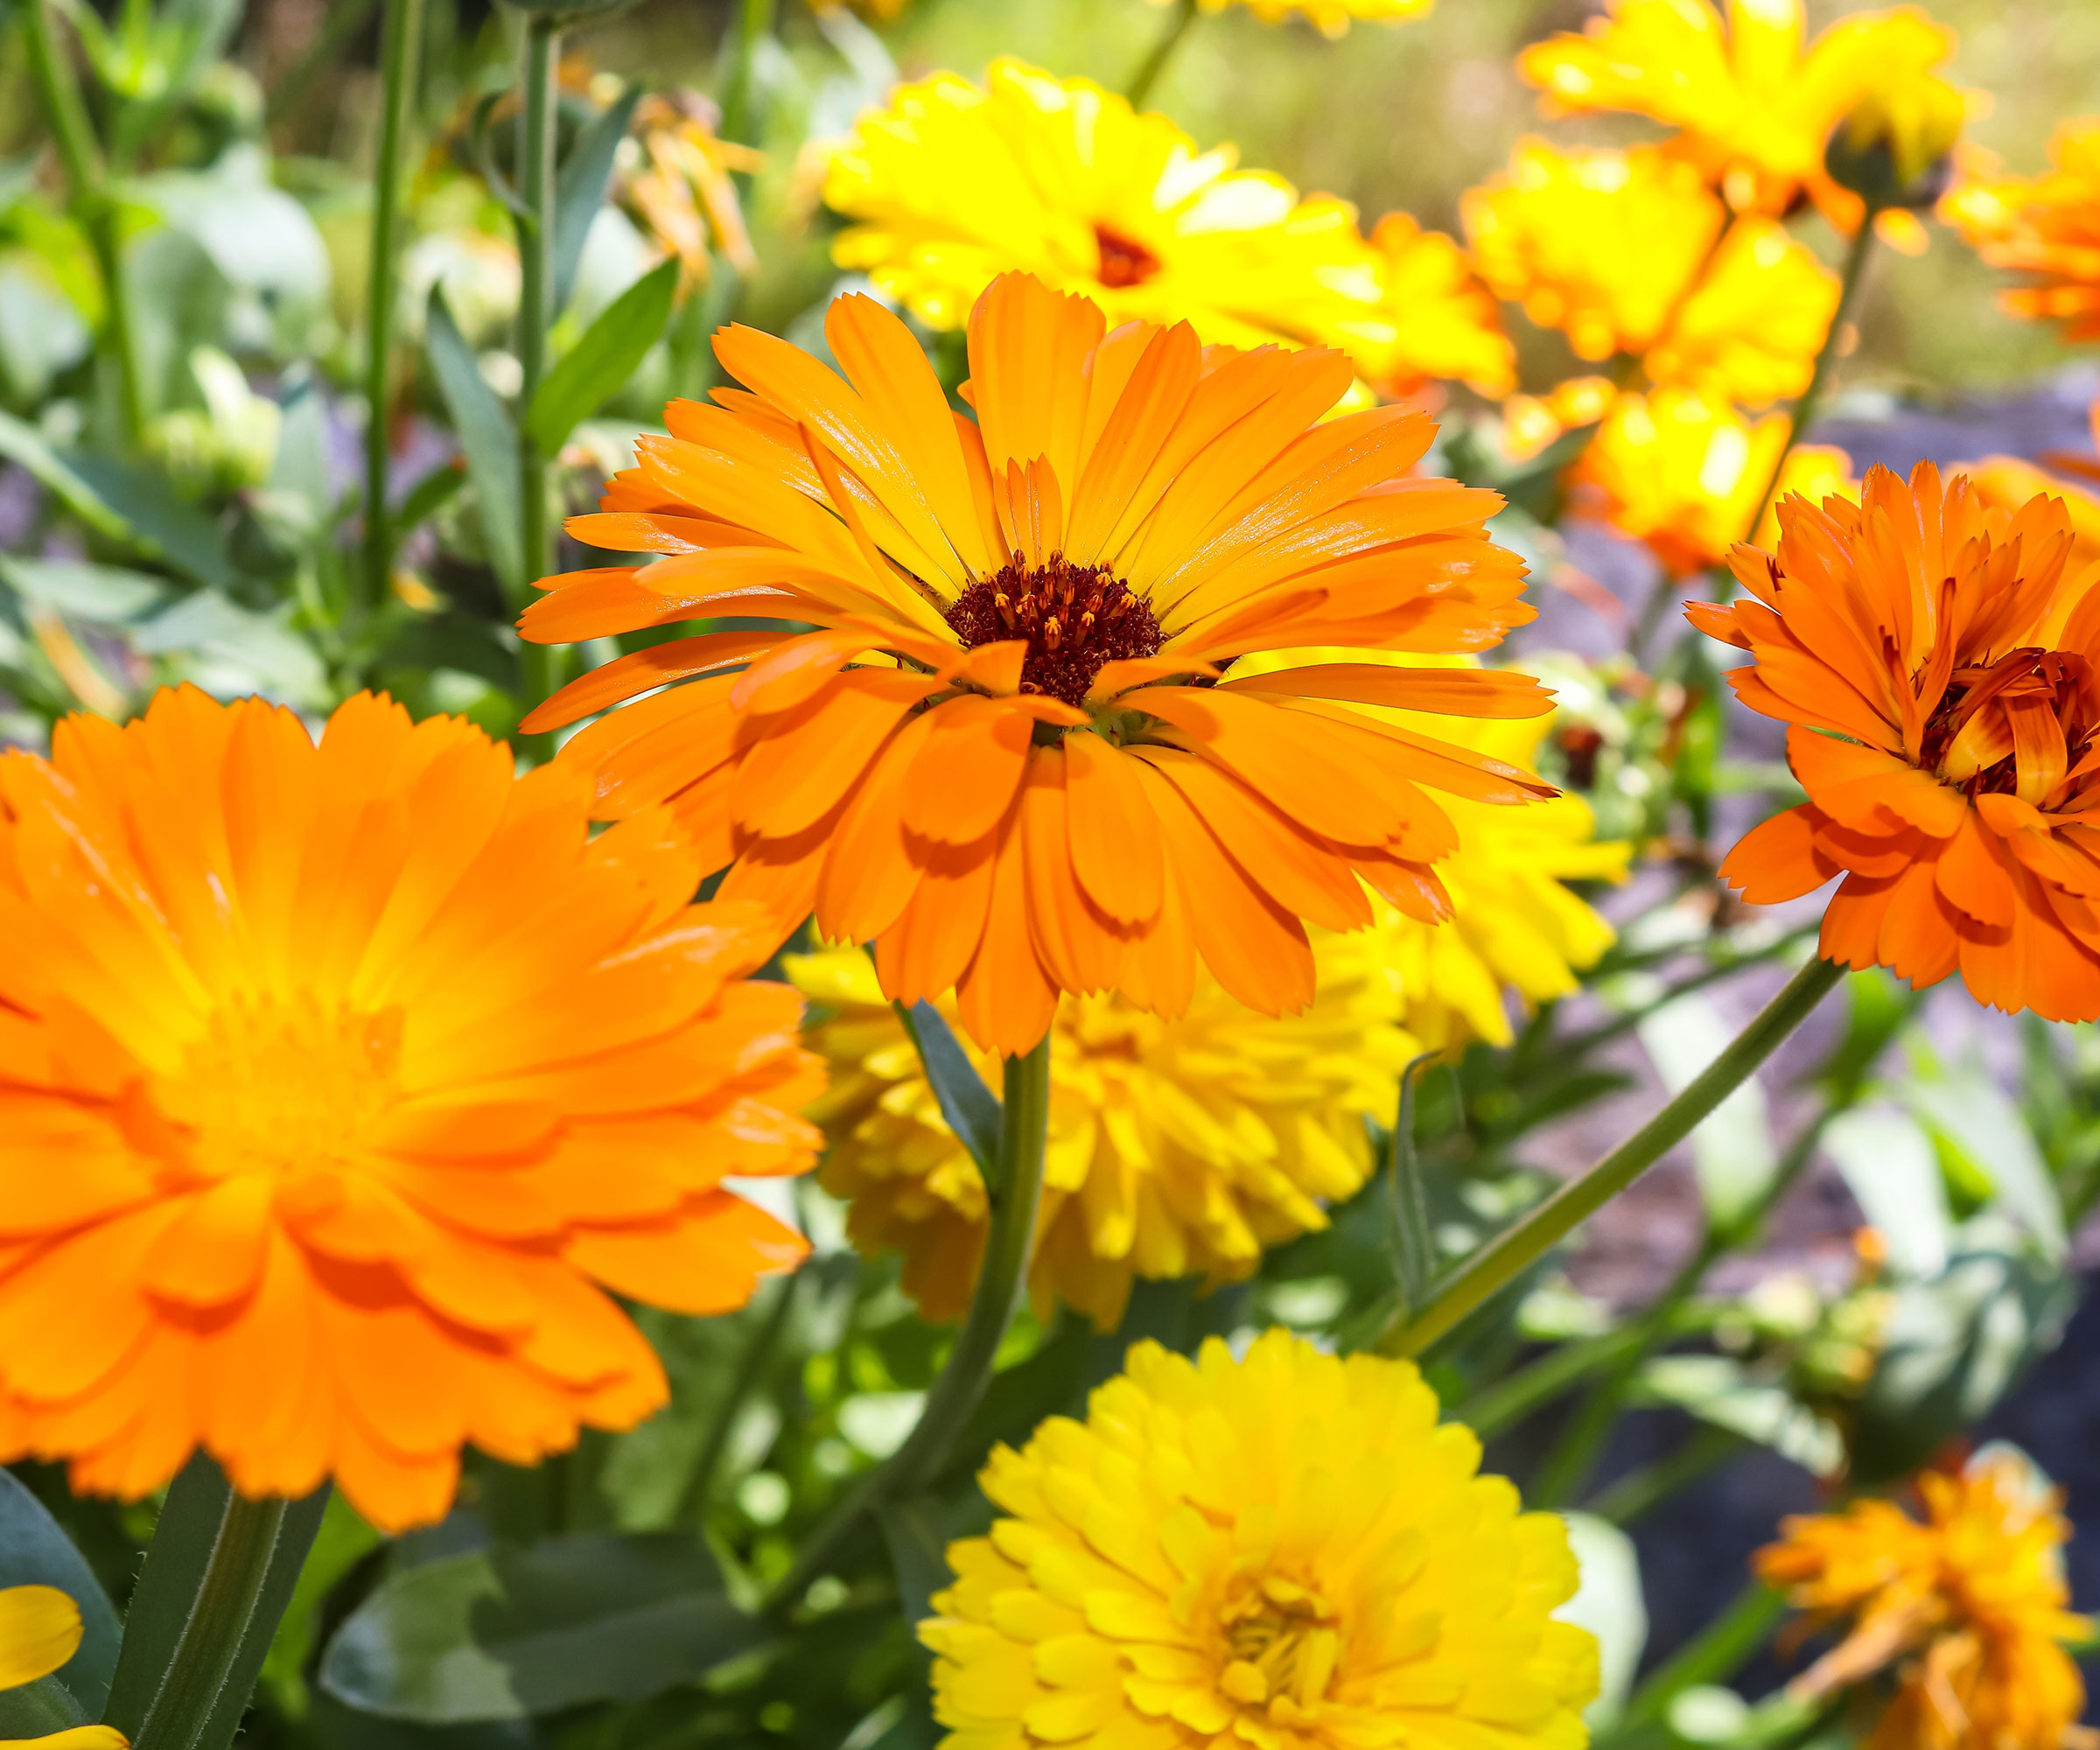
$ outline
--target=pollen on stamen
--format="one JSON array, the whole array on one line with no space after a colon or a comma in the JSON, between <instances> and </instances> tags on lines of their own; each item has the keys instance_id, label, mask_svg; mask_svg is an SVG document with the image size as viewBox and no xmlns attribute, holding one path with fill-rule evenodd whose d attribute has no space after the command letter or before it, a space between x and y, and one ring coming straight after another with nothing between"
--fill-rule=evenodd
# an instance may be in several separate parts
<instances>
[{"instance_id":1,"label":"pollen on stamen","mask_svg":"<svg viewBox=\"0 0 2100 1750\"><path fill-rule=\"evenodd\" d=\"M1157 654L1164 636L1147 603L1102 566L1072 566L1057 554L1038 569L1011 563L992 577L972 584L947 612L948 623L967 648L1024 637L1030 646L1023 667L1020 691L1053 696L1076 707L1082 704L1100 668L1113 661Z\"/></svg>"}]
</instances>

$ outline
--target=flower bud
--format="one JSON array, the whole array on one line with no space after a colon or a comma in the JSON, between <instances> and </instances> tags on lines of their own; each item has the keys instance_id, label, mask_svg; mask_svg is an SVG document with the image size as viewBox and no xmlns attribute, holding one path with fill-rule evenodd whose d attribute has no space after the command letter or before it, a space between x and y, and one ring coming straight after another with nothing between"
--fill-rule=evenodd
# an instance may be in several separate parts
<instances>
[{"instance_id":1,"label":"flower bud","mask_svg":"<svg viewBox=\"0 0 2100 1750\"><path fill-rule=\"evenodd\" d=\"M1948 181L1949 156L1961 131L1967 107L1961 93L1937 77L1920 74L1871 89L1860 99L1832 136L1826 149L1825 166L1834 181L1860 196L1872 209L1928 207L1939 199Z\"/></svg>"}]
</instances>

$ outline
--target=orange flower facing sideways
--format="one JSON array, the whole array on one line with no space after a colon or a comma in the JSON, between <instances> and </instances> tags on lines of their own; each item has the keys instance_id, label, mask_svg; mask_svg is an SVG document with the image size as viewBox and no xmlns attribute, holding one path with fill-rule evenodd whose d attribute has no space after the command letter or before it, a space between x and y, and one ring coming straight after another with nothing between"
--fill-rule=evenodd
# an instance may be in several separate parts
<instances>
[{"instance_id":1,"label":"orange flower facing sideways","mask_svg":"<svg viewBox=\"0 0 2100 1750\"><path fill-rule=\"evenodd\" d=\"M1868 1750L2062 1750L2082 1709L2085 1685L2062 1642L2090 1636L2090 1620L2072 1614L2062 1551L2071 1529L2062 1514L2062 1498L2016 1449L1997 1446L1979 1451L1959 1472L1926 1471L1915 1481L1922 1521L1887 1500L1862 1500L1840 1513L1792 1516L1782 1522L1782 1540L1756 1552L1755 1571L1817 1627L1843 1623L1844 1637L1793 1684L1796 1693L1816 1698L1891 1671L1896 1691L1867 1742Z\"/></svg>"},{"instance_id":2,"label":"orange flower facing sideways","mask_svg":"<svg viewBox=\"0 0 2100 1750\"><path fill-rule=\"evenodd\" d=\"M665 809L646 810L592 838L584 780L555 767L514 780L510 750L454 718L413 724L400 706L361 694L338 709L317 747L296 716L251 699L225 707L187 690L164 692L129 727L75 717L58 726L52 758L0 758L0 1458L70 1459L76 1488L136 1498L161 1486L202 1446L246 1495L302 1496L332 1476L361 1515L387 1530L440 1518L452 1501L463 1442L519 1465L573 1444L580 1426L630 1427L666 1399L658 1361L612 1295L697 1314L742 1305L760 1273L796 1261L801 1238L723 1186L724 1176L801 1172L818 1139L794 1112L822 1086L797 1040L799 1000L785 985L741 982L772 945L755 906L690 905L701 859Z\"/></svg>"},{"instance_id":3,"label":"orange flower facing sideways","mask_svg":"<svg viewBox=\"0 0 2100 1750\"><path fill-rule=\"evenodd\" d=\"M1863 209L1859 198L1833 182L1823 166L1829 136L1858 104L1884 89L1928 80L1953 52L1954 36L1913 5L1846 15L1808 43L1805 0L1726 0L1726 19L1715 0L1607 0L1606 12L1579 33L1560 33L1524 51L1518 62L1521 75L1541 89L1549 113L1631 110L1682 130L1670 147L1696 164L1737 211L1783 214L1803 192L1843 231L1857 230ZM1884 214L1895 230L1922 240L1915 222L1906 214Z\"/></svg>"},{"instance_id":4,"label":"orange flower facing sideways","mask_svg":"<svg viewBox=\"0 0 2100 1750\"><path fill-rule=\"evenodd\" d=\"M2061 321L2068 340L2100 339L2100 116L2066 122L2059 127L2050 147L2052 169L2034 179L2005 175L1994 161L1978 154L1942 202L1940 213L1991 265L2022 275L2025 282L1999 294L2002 306L2018 317Z\"/></svg>"},{"instance_id":5,"label":"orange flower facing sideways","mask_svg":"<svg viewBox=\"0 0 2100 1750\"><path fill-rule=\"evenodd\" d=\"M2067 565L2073 536L2061 500L2037 495L2013 514L1987 507L1965 477L1948 483L1922 463L1908 485L1882 468L1869 472L1860 505L1790 500L1781 507L1777 554L1739 546L1729 563L1750 598L1687 609L1694 624L1757 659L1728 676L1746 706L1789 723L1788 759L1810 800L1756 828L1728 855L1720 873L1754 903L1796 899L1843 873L1821 928L1823 956L1858 969L1880 963L1922 988L1957 970L1979 1002L2063 1020L2100 1018L2100 593Z\"/></svg>"},{"instance_id":6,"label":"orange flower facing sideways","mask_svg":"<svg viewBox=\"0 0 2100 1750\"><path fill-rule=\"evenodd\" d=\"M1313 989L1305 920L1346 931L1370 921L1365 883L1415 917L1440 920L1449 907L1432 866L1456 841L1431 790L1512 804L1553 793L1516 766L1357 711L1359 702L1479 718L1541 715L1550 697L1527 676L1325 662L1234 679L1242 654L1314 643L1412 651L1480 650L1524 619L1522 562L1485 536L1498 495L1410 475L1434 431L1426 416L1395 407L1323 420L1352 381L1348 361L1330 351L1204 349L1188 326L1107 327L1098 307L1017 274L997 281L975 309L968 335L973 419L955 414L904 323L864 298L835 302L825 331L844 380L781 340L736 327L717 338L722 363L746 387L666 410L672 436L639 440L640 462L572 531L583 541L666 559L555 578L521 623L527 637L552 642L724 613L769 622L648 648L576 681L528 721L543 730L678 682L580 732L560 763L592 773L600 815L618 819L668 800L732 897L762 902L783 935L812 913L825 938L873 942L884 991L907 1004L956 988L962 1022L985 1047L1018 1054L1043 1038L1058 992L1117 989L1144 1009L1180 1012L1201 960L1233 997L1267 1014L1303 1007Z\"/></svg>"}]
</instances>

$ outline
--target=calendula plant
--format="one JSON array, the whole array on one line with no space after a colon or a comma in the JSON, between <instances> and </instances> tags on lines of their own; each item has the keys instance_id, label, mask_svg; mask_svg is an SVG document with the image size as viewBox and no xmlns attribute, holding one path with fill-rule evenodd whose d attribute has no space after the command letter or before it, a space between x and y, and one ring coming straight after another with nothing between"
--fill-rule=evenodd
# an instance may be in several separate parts
<instances>
[{"instance_id":1,"label":"calendula plant","mask_svg":"<svg viewBox=\"0 0 2100 1750\"><path fill-rule=\"evenodd\" d=\"M150 1750L761 1746L815 1750L1579 1750L1583 1745L2060 1750L2085 1706L2061 1497L2029 1455L1964 1443L2071 1315L2070 1238L2100 1192L2100 819L2083 807L2100 766L2100 459L2062 452L1858 469L1825 426L1838 389L1888 366L1875 297L1975 246L2013 313L2090 339L2093 123L2066 118L2044 169L1984 155L1953 31L1914 7L1809 24L1793 1L1610 0L1578 32L1505 7L1518 116L1417 211L1354 201L1434 130L1396 101L1340 192L1333 156L1224 143L1217 89L1298 97L1341 140L1334 82L1392 56L1477 54L1481 11L1415 0L1194 0L1102 7L740 0L732 5L23 0L5 21L20 119L0 203L0 1741ZM1757 1451L1828 1495L1711 1562L1701 1608L1649 1634L1638 1531ZM1660 1168L1684 1192L1670 1256L1616 1282L1584 1239L1624 1237L1628 1193ZM1808 1267L1772 1247L1809 1179L1851 1198Z\"/></svg>"}]
</instances>

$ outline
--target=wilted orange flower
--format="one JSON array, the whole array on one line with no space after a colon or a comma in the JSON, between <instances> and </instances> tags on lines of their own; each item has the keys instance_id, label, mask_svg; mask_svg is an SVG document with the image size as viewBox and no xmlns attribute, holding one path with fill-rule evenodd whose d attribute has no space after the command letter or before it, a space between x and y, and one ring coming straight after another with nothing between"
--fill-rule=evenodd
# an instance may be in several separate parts
<instances>
[{"instance_id":1,"label":"wilted orange flower","mask_svg":"<svg viewBox=\"0 0 2100 1750\"><path fill-rule=\"evenodd\" d=\"M762 169L764 156L747 146L723 140L718 136L718 113L710 102L682 90L667 96L647 96L637 108L635 122L647 164L622 178L619 192L666 251L679 257L687 285L705 284L710 276L713 251L718 250L738 274L750 275L758 266L732 172Z\"/></svg>"},{"instance_id":2,"label":"wilted orange flower","mask_svg":"<svg viewBox=\"0 0 2100 1750\"><path fill-rule=\"evenodd\" d=\"M1836 448L1803 445L1787 452L1788 421L1777 413L1752 423L1731 407L1689 390L1665 388L1648 396L1624 396L1615 403L1569 477L1575 514L1607 522L1622 533L1646 543L1675 575L1688 577L1719 563L1741 536L1783 451L1787 455L1778 493L1825 494L1849 490L1850 458ZM1758 538L1776 528L1768 507Z\"/></svg>"},{"instance_id":3,"label":"wilted orange flower","mask_svg":"<svg viewBox=\"0 0 2100 1750\"><path fill-rule=\"evenodd\" d=\"M2066 565L2073 538L2061 500L2037 495L2013 515L1985 508L1970 482L1920 463L1908 486L1886 469L1870 471L1861 505L1791 500L1781 507L1778 554L1739 547L1730 567L1752 598L1728 607L1693 604L1692 622L1758 659L1728 676L1745 705L1789 724L1788 759L1810 800L1758 827L1731 852L1720 873L1754 903L1795 899L1844 872L1822 924L1822 956L1857 969L1880 963L1922 988L1957 970L1979 1002L2061 1020L2100 1018L2100 844L2088 812L2100 816L2100 595Z\"/></svg>"},{"instance_id":4,"label":"wilted orange flower","mask_svg":"<svg viewBox=\"0 0 2100 1750\"><path fill-rule=\"evenodd\" d=\"M2060 1492L2048 1488L2022 1453L2001 1447L1980 1452L1958 1473L1927 1471L1915 1479L1923 1522L1886 1500L1861 1500L1841 1514L1791 1516L1782 1522L1782 1540L1757 1552L1758 1575L1808 1614L1810 1627L1846 1623L1845 1637L1792 1686L1810 1698L1834 1691L1894 1669L1898 1691L1869 1740L1869 1750L2059 1750L2082 1709L2085 1690L2077 1667L2059 1642L2090 1634L2088 1620L2070 1614L2061 1549L2069 1535Z\"/></svg>"},{"instance_id":5,"label":"wilted orange flower","mask_svg":"<svg viewBox=\"0 0 2100 1750\"><path fill-rule=\"evenodd\" d=\"M1730 216L1692 166L1660 149L1562 150L1542 139L1519 142L1508 172L1465 193L1461 211L1480 273L1496 295L1520 304L1532 322L1564 331L1578 357L1597 362L1620 354L1642 354L1650 381L1697 387L1722 400L1764 403L1804 390L1839 296L1835 278L1773 219L1746 218L1728 228Z\"/></svg>"},{"instance_id":6,"label":"wilted orange flower","mask_svg":"<svg viewBox=\"0 0 2100 1750\"><path fill-rule=\"evenodd\" d=\"M164 692L129 727L78 717L60 724L50 762L17 752L0 759L0 1456L70 1459L77 1488L136 1497L161 1486L202 1446L248 1496L302 1496L331 1475L365 1517L388 1530L440 1518L451 1501L464 1441L519 1465L572 1444L579 1426L629 1427L665 1401L662 1368L611 1294L697 1314L741 1305L760 1273L798 1258L800 1237L722 1187L724 1175L800 1172L817 1139L793 1111L822 1086L795 1035L800 1002L784 985L737 982L771 947L754 906L690 905L701 860L664 809L647 810L592 839L579 775L554 767L514 780L510 750L454 718L412 724L400 706L361 694L336 710L318 748L294 714L250 699L228 708L187 689Z\"/></svg>"},{"instance_id":7,"label":"wilted orange flower","mask_svg":"<svg viewBox=\"0 0 2100 1750\"><path fill-rule=\"evenodd\" d=\"M1440 233L1424 230L1410 214L1396 212L1383 216L1366 243L1362 302L1337 305L1324 340L1350 354L1366 376L1396 398L1417 392L1431 379L1463 381L1481 395L1500 397L1516 385L1515 348L1501 326L1494 297L1479 280L1466 253L1454 240ZM1336 282L1354 291L1354 277Z\"/></svg>"},{"instance_id":8,"label":"wilted orange flower","mask_svg":"<svg viewBox=\"0 0 2100 1750\"><path fill-rule=\"evenodd\" d=\"M1714 0L1607 0L1606 12L1579 33L1560 33L1524 51L1517 62L1522 75L1544 91L1549 113L1628 109L1682 130L1670 148L1697 164L1737 211L1783 214L1803 192L1844 231L1856 230L1864 207L1858 197L1835 185L1823 166L1830 133L1857 104L1880 88L1925 80L1953 52L1953 35L1913 6L1846 15L1807 45L1805 0L1729 0L1726 24Z\"/></svg>"},{"instance_id":9,"label":"wilted orange flower","mask_svg":"<svg viewBox=\"0 0 2100 1750\"><path fill-rule=\"evenodd\" d=\"M1942 203L1940 212L1992 266L2026 275L2026 284L2000 292L2000 304L2017 317L2062 321L2068 339L2082 341L2100 337L2100 116L2062 122L2050 144L2051 172L2033 180L2003 174L1995 160L1978 153Z\"/></svg>"},{"instance_id":10,"label":"wilted orange flower","mask_svg":"<svg viewBox=\"0 0 2100 1750\"><path fill-rule=\"evenodd\" d=\"M1118 989L1144 1008L1179 1013L1201 958L1230 995L1267 1014L1301 1007L1312 994L1312 958L1300 920L1353 929L1372 916L1358 874L1412 916L1440 920L1448 904L1430 865L1456 842L1449 820L1420 787L1510 803L1552 793L1511 765L1366 717L1346 702L1401 704L1459 717L1541 715L1549 697L1526 676L1333 663L1220 680L1242 654L1316 643L1422 651L1488 648L1522 619L1521 562L1485 536L1498 495L1409 475L1434 432L1427 416L1393 407L1322 421L1352 381L1348 360L1326 350L1205 351L1189 326L1108 328L1096 305L1010 275L979 302L968 334L975 421L954 415L910 330L871 299L835 301L825 330L845 382L785 341L741 327L717 337L724 369L749 387L667 410L672 437L639 440L640 466L612 482L603 514L571 522L578 539L664 561L556 577L521 622L527 637L552 642L724 612L788 623L686 639L630 654L573 683L528 721L546 729L693 676L578 734L561 760L594 771L600 813L616 818L668 799L713 867L733 864L719 892L766 903L784 934L813 911L827 939L875 942L884 990L907 1004L957 988L962 1021L982 1045L1013 1055L1042 1039L1058 992Z\"/></svg>"}]
</instances>

